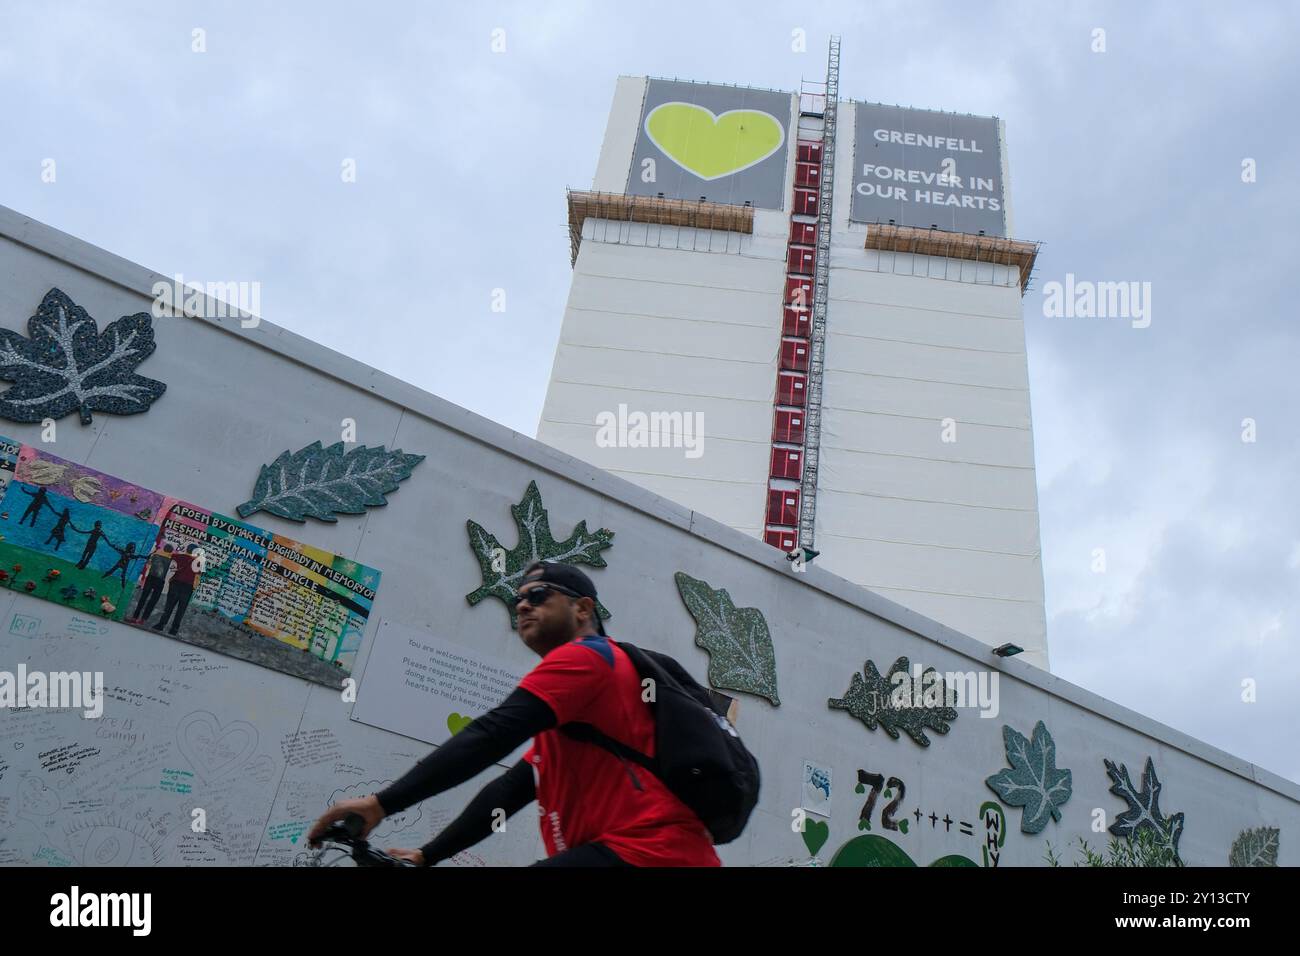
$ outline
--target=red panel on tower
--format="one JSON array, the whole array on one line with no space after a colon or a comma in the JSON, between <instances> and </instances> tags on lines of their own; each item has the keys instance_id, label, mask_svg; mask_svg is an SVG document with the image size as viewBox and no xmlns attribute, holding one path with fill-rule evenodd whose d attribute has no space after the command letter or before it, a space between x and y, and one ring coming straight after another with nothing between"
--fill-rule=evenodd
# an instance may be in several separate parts
<instances>
[{"instance_id":1,"label":"red panel on tower","mask_svg":"<svg viewBox=\"0 0 1300 956\"><path fill-rule=\"evenodd\" d=\"M768 497L767 524L789 527L793 527L797 524L799 491L795 489L789 490L769 490Z\"/></svg>"},{"instance_id":2,"label":"red panel on tower","mask_svg":"<svg viewBox=\"0 0 1300 956\"><path fill-rule=\"evenodd\" d=\"M793 244L800 244L812 246L816 244L816 224L796 221L792 221L789 241Z\"/></svg>"},{"instance_id":3,"label":"red panel on tower","mask_svg":"<svg viewBox=\"0 0 1300 956\"><path fill-rule=\"evenodd\" d=\"M781 368L799 371L807 371L809 366L809 346L807 342L799 341L783 341L781 347L781 357L780 364Z\"/></svg>"},{"instance_id":4,"label":"red panel on tower","mask_svg":"<svg viewBox=\"0 0 1300 956\"><path fill-rule=\"evenodd\" d=\"M810 333L810 315L808 311L787 307L784 309L783 330L783 335L808 338Z\"/></svg>"},{"instance_id":5,"label":"red panel on tower","mask_svg":"<svg viewBox=\"0 0 1300 956\"><path fill-rule=\"evenodd\" d=\"M798 162L796 166L796 185L816 188L820 183L821 168L819 163L803 162Z\"/></svg>"},{"instance_id":6,"label":"red panel on tower","mask_svg":"<svg viewBox=\"0 0 1300 956\"><path fill-rule=\"evenodd\" d=\"M802 450L780 447L773 447L772 452L770 471L771 477L782 478L797 481L802 480Z\"/></svg>"},{"instance_id":7,"label":"red panel on tower","mask_svg":"<svg viewBox=\"0 0 1300 956\"><path fill-rule=\"evenodd\" d=\"M822 144L814 142L799 142L797 149L797 162L810 162L820 164L822 157Z\"/></svg>"},{"instance_id":8,"label":"red panel on tower","mask_svg":"<svg viewBox=\"0 0 1300 956\"><path fill-rule=\"evenodd\" d=\"M794 444L802 444L804 439L804 423L805 415L802 411L778 409L775 414L775 422L773 438L776 441L788 442Z\"/></svg>"},{"instance_id":9,"label":"red panel on tower","mask_svg":"<svg viewBox=\"0 0 1300 956\"><path fill-rule=\"evenodd\" d=\"M806 375L798 372L784 372L779 372L778 381L777 399L779 404L803 407L806 399Z\"/></svg>"},{"instance_id":10,"label":"red panel on tower","mask_svg":"<svg viewBox=\"0 0 1300 956\"><path fill-rule=\"evenodd\" d=\"M770 545L778 548L784 552L789 552L795 549L796 545L796 538L794 532L790 531L767 530L765 533L765 542Z\"/></svg>"},{"instance_id":11,"label":"red panel on tower","mask_svg":"<svg viewBox=\"0 0 1300 956\"><path fill-rule=\"evenodd\" d=\"M795 247L789 247L788 252L787 264L789 273L811 275L814 269L815 257L814 250Z\"/></svg>"},{"instance_id":12,"label":"red panel on tower","mask_svg":"<svg viewBox=\"0 0 1300 956\"><path fill-rule=\"evenodd\" d=\"M796 188L794 198L794 213L799 214L813 216L817 215L818 209L818 189Z\"/></svg>"},{"instance_id":13,"label":"red panel on tower","mask_svg":"<svg viewBox=\"0 0 1300 956\"><path fill-rule=\"evenodd\" d=\"M811 279L799 277L787 277L785 292L785 301L798 307L806 309L811 308L813 297L813 284Z\"/></svg>"}]
</instances>

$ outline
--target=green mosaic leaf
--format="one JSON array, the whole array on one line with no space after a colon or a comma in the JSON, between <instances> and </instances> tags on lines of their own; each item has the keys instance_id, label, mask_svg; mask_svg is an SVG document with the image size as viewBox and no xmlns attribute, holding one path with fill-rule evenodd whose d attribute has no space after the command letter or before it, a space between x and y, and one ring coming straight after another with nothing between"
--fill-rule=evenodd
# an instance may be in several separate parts
<instances>
[{"instance_id":1,"label":"green mosaic leaf","mask_svg":"<svg viewBox=\"0 0 1300 956\"><path fill-rule=\"evenodd\" d=\"M1108 831L1117 837L1134 838L1139 831L1149 830L1160 844L1172 852L1176 861L1181 862L1178 855L1178 845L1184 825L1184 814L1180 812L1166 818L1160 810L1158 802L1162 786L1156 774L1152 758L1148 756L1141 780L1141 791L1137 790L1132 783L1126 765L1118 765L1105 758L1104 763L1112 782L1111 793L1122 797L1130 807L1117 817Z\"/></svg>"},{"instance_id":2,"label":"green mosaic leaf","mask_svg":"<svg viewBox=\"0 0 1300 956\"><path fill-rule=\"evenodd\" d=\"M1276 867L1280 843L1280 829L1271 827L1260 827L1241 831L1232 845L1229 856L1229 865L1235 867Z\"/></svg>"},{"instance_id":3,"label":"green mosaic leaf","mask_svg":"<svg viewBox=\"0 0 1300 956\"><path fill-rule=\"evenodd\" d=\"M923 690L913 690L913 682L908 673L911 664L906 656L897 659L885 676L880 674L873 661L867 659L862 674L854 673L848 690L842 698L827 699L829 708L845 710L873 731L880 725L894 739L898 739L900 729L920 745L928 747L931 741L925 732L926 727L940 734L947 734L958 713L952 705L956 693L945 687L943 680L933 667L925 669L920 677ZM894 674L906 675L906 680L895 683ZM919 694L921 700L919 706L916 699Z\"/></svg>"},{"instance_id":4,"label":"green mosaic leaf","mask_svg":"<svg viewBox=\"0 0 1300 956\"><path fill-rule=\"evenodd\" d=\"M1008 725L1003 726L1003 738L1008 762L1011 766L986 779L985 783L1008 805L1023 807L1020 826L1023 833L1037 834L1044 829L1050 819L1061 821L1060 807L1071 797L1072 771L1057 769L1055 765L1055 743L1041 719L1032 730L1032 739L1027 739Z\"/></svg>"},{"instance_id":5,"label":"green mosaic leaf","mask_svg":"<svg viewBox=\"0 0 1300 956\"><path fill-rule=\"evenodd\" d=\"M28 335L0 328L0 379L16 383L0 394L0 416L18 422L39 422L47 418L58 419L77 411L83 425L93 423L92 411L99 410L121 415L143 413L166 391L166 384L136 374L134 369L154 352L156 347L150 312L142 312L117 319L100 332L96 320L60 290L51 288L28 323Z\"/></svg>"},{"instance_id":6,"label":"green mosaic leaf","mask_svg":"<svg viewBox=\"0 0 1300 956\"><path fill-rule=\"evenodd\" d=\"M606 562L600 552L612 546L613 531L603 528L594 532L588 531L585 520L579 521L568 538L558 542L552 537L547 513L535 480L531 480L520 503L509 508L517 529L518 541L513 549L506 550L496 537L473 520L466 521L470 545L479 563L483 584L465 597L472 607L488 597L496 597L507 606L512 630L516 627L515 595L526 568L536 561L545 560L605 568ZM602 619L610 619L611 613L597 600L596 609Z\"/></svg>"},{"instance_id":7,"label":"green mosaic leaf","mask_svg":"<svg viewBox=\"0 0 1300 956\"><path fill-rule=\"evenodd\" d=\"M710 654L708 679L712 687L760 695L779 707L774 649L764 615L755 608L737 608L726 589L715 590L704 582L678 571L674 576L681 598L697 624L695 643Z\"/></svg>"},{"instance_id":8,"label":"green mosaic leaf","mask_svg":"<svg viewBox=\"0 0 1300 956\"><path fill-rule=\"evenodd\" d=\"M409 477L414 466L424 460L424 456L403 454L401 450L388 451L381 446L370 448L358 446L345 454L343 441L325 448L317 441L295 453L286 450L271 465L264 465L259 474L252 499L238 506L237 511L242 518L262 510L300 523L310 516L328 522L336 522L335 514L363 514L367 507L387 505L385 494L397 490L399 482Z\"/></svg>"}]
</instances>

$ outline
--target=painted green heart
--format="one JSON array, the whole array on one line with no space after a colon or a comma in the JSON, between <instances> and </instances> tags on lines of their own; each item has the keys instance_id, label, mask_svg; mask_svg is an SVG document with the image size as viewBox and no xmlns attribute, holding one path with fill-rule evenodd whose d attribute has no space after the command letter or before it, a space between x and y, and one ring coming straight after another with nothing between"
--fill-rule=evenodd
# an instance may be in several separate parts
<instances>
[{"instance_id":1,"label":"painted green heart","mask_svg":"<svg viewBox=\"0 0 1300 956\"><path fill-rule=\"evenodd\" d=\"M447 719L447 725L449 730L453 736L470 724L474 718L460 715L459 713L452 713Z\"/></svg>"},{"instance_id":2,"label":"painted green heart","mask_svg":"<svg viewBox=\"0 0 1300 956\"><path fill-rule=\"evenodd\" d=\"M806 819L802 836L804 842L812 856L816 855L829 838L829 827L826 822Z\"/></svg>"},{"instance_id":3,"label":"painted green heart","mask_svg":"<svg viewBox=\"0 0 1300 956\"><path fill-rule=\"evenodd\" d=\"M645 129L652 142L678 165L704 180L714 180L754 166L779 150L785 139L784 125L771 114L754 110L731 110L718 115L699 105L671 101L655 107L646 118Z\"/></svg>"},{"instance_id":4,"label":"painted green heart","mask_svg":"<svg viewBox=\"0 0 1300 956\"><path fill-rule=\"evenodd\" d=\"M878 835L863 835L851 839L836 852L829 865L833 867L915 867L916 863L906 851ZM973 860L956 854L951 854L936 859L928 865L936 868L960 867L968 868L978 866Z\"/></svg>"}]
</instances>

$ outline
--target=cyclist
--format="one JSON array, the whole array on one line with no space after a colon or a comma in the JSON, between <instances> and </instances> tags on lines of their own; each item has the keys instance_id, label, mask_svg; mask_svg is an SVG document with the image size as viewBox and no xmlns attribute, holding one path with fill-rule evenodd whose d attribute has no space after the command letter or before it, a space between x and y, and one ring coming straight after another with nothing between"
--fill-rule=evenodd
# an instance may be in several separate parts
<instances>
[{"instance_id":1,"label":"cyclist","mask_svg":"<svg viewBox=\"0 0 1300 956\"><path fill-rule=\"evenodd\" d=\"M654 719L635 668L623 650L608 639L596 608L596 589L587 575L572 565L538 561L528 568L516 596L518 634L526 646L543 659L499 706L472 722L389 787L371 796L335 803L307 834L313 846L331 823L355 812L365 820L364 837L385 817L460 784L504 758L531 737L534 742L518 763L480 791L456 819L420 850L391 850L392 854L427 867L448 858L494 833L506 818L537 799L542 838L548 857L536 866L720 866L709 833L697 816L654 775L597 745L572 739L558 728L565 723L583 722L649 757L654 757Z\"/></svg>"}]
</instances>

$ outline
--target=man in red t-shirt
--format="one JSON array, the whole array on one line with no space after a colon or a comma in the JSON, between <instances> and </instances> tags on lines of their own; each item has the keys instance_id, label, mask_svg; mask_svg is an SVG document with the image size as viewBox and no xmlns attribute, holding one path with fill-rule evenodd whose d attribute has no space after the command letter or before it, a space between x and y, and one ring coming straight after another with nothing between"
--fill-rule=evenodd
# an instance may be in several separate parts
<instances>
[{"instance_id":1,"label":"man in red t-shirt","mask_svg":"<svg viewBox=\"0 0 1300 956\"><path fill-rule=\"evenodd\" d=\"M172 558L175 568L169 583L163 612L159 620L153 625L153 629L160 631L167 627L168 619L175 615L168 633L172 635L176 635L193 593L198 571L198 556L194 553L197 547L193 544L188 544L184 554L174 554Z\"/></svg>"},{"instance_id":2,"label":"man in red t-shirt","mask_svg":"<svg viewBox=\"0 0 1300 956\"><path fill-rule=\"evenodd\" d=\"M334 804L307 834L313 845L330 824L352 812L363 816L367 833L384 817L464 782L512 752L531 736L534 742L519 762L482 790L456 819L420 850L391 850L394 855L428 866L452 856L498 830L503 820L536 799L547 858L536 866L719 866L709 833L696 815L650 772L593 743L572 739L558 728L567 723L585 723L633 749L654 757L654 721L635 667L622 649L607 638L595 605L596 591L588 576L572 565L539 562L528 568L517 592L517 629L523 642L543 659L500 706L471 723L392 785L375 795Z\"/></svg>"}]
</instances>

